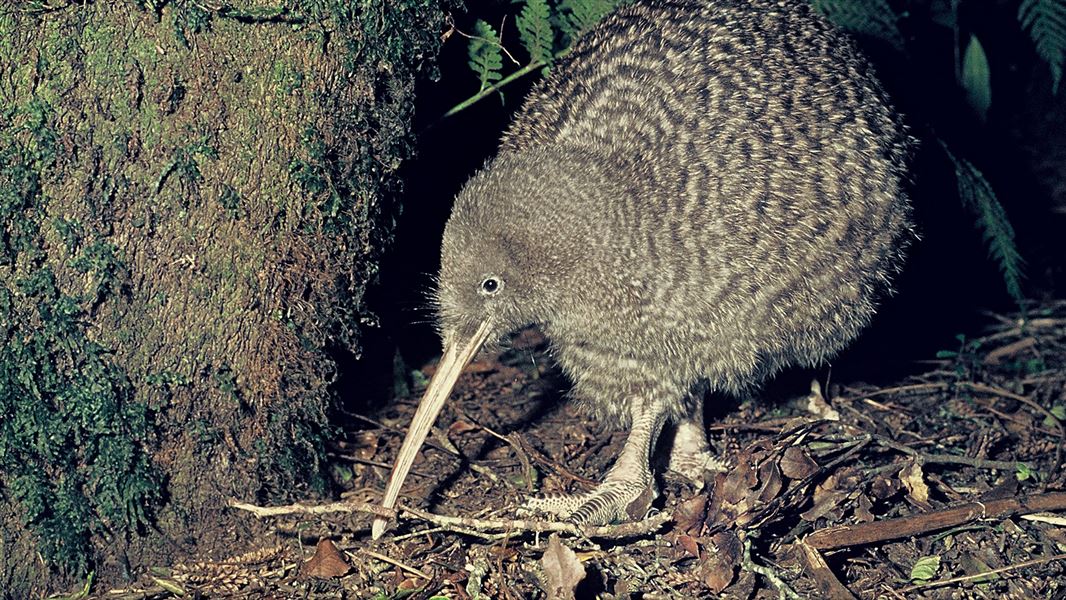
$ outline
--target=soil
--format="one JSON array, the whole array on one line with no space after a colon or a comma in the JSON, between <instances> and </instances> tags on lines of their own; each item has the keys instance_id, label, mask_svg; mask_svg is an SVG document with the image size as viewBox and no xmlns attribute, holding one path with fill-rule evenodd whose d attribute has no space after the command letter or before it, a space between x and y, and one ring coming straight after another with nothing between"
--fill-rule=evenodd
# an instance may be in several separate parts
<instances>
[{"instance_id":1,"label":"soil","mask_svg":"<svg viewBox=\"0 0 1066 600\"><path fill-rule=\"evenodd\" d=\"M1054 303L1020 316L987 315L985 328L921 363L921 373L880 387L847 380L847 373L817 373L820 382L808 390L804 373L784 377L750 399L709 398L709 431L718 454L732 466L725 474L709 474L703 487L659 469L658 495L647 518L635 523L581 531L514 515L528 493L585 490L604 474L627 434L602 427L565 401L566 381L545 357L546 341L535 329L521 332L501 355L477 359L466 371L406 482L399 518L380 541L370 541L368 506L378 500L400 442L434 364L412 373L410 392L374 416L351 414L332 451L333 471L344 502L279 506L279 516L257 517L271 529L258 544L233 548L230 557L150 571L125 588L100 594L107 598L168 598L180 591L191 597L234 598L704 598L853 597L864 598L1066 598L1066 478L1062 465L1066 434L1066 303Z\"/></svg>"}]
</instances>

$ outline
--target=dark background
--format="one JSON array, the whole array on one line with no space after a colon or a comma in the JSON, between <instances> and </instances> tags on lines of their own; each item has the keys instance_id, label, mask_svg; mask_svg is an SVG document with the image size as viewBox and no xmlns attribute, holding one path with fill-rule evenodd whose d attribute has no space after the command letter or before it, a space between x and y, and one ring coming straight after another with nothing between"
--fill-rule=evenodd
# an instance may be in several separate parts
<instances>
[{"instance_id":1,"label":"dark background","mask_svg":"<svg viewBox=\"0 0 1066 600\"><path fill-rule=\"evenodd\" d=\"M958 197L953 164L941 150L938 137L957 155L973 162L991 183L1011 219L1026 266L1025 294L1037 308L1040 302L1062 297L1066 208L1066 141L1062 93L1053 95L1050 69L1035 53L1031 39L1017 21L1017 2L972 2L960 4L958 36L963 47L971 32L980 38L990 62L992 105L985 123L969 108L955 75L955 31L941 23L946 3L917 2L894 7L907 14L898 22L906 43L902 52L872 39L858 38L921 145L912 166L913 180L911 192L921 239L911 250L904 274L897 281L898 294L886 301L872 327L832 365L834 379L887 383L922 368L916 361L932 359L938 350L958 350L960 333L975 334L990 318L987 312L1010 313L1019 308L1008 295L996 263L989 258L974 214L964 208ZM418 156L404 168L405 192L394 244L382 262L379 283L369 296L369 309L379 317L381 326L365 331L363 358L340 357L339 393L349 410L374 410L406 385L408 374L441 352L426 294L439 265L439 244L452 201L464 182L495 152L500 135L538 75L527 76L494 95L447 119L440 118L447 110L477 91L477 80L467 65L467 39L453 33L444 45L438 81L422 81L417 96ZM478 17L496 25L509 13L504 30L513 29L514 6L484 0L467 3L468 13L455 15L456 28L469 33ZM522 60L521 44L505 37L504 43Z\"/></svg>"}]
</instances>

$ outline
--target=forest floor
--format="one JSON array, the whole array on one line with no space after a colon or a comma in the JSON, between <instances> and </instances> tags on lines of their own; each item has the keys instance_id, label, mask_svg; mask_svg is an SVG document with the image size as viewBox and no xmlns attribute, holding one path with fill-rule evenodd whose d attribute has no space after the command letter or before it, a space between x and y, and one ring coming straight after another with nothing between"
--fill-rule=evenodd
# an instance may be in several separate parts
<instances>
[{"instance_id":1,"label":"forest floor","mask_svg":"<svg viewBox=\"0 0 1066 600\"><path fill-rule=\"evenodd\" d=\"M649 516L640 522L585 530L515 516L515 509L531 491L585 491L605 472L627 435L598 425L562 399L567 383L544 356L545 340L535 331L522 332L500 356L479 359L466 370L406 482L398 518L380 541L369 540L370 514L359 509L378 501L399 445L433 365L417 373L414 388L375 417L355 416L332 451L334 477L347 491L342 502L265 508L242 504L248 520L261 519L269 531L258 547L243 546L227 559L178 565L146 575L131 586L101 594L107 598L211 597L222 598L688 598L1066 598L1066 476L1063 468L1066 428L1066 302L1032 312L1029 317L989 315L987 329L924 362L924 372L884 388L850 382L801 386L789 402L762 392L760 397L742 400L708 398L710 439L731 470L709 475L703 488L658 469L660 493Z\"/></svg>"}]
</instances>

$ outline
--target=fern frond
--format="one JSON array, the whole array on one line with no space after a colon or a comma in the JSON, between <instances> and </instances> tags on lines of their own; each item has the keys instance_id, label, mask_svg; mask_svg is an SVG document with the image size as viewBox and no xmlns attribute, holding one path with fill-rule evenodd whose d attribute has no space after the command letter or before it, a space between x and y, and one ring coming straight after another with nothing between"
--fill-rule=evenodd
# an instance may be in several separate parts
<instances>
[{"instance_id":1,"label":"fern frond","mask_svg":"<svg viewBox=\"0 0 1066 600\"><path fill-rule=\"evenodd\" d=\"M560 14L559 25L568 40L567 45L571 43L579 36L597 23L623 1L618 0L559 0L556 11Z\"/></svg>"},{"instance_id":2,"label":"fern frond","mask_svg":"<svg viewBox=\"0 0 1066 600\"><path fill-rule=\"evenodd\" d=\"M552 61L552 46L554 39L554 32L550 20L550 12L547 0L526 0L524 7L516 19L516 25L523 45L529 54L531 63L538 62L546 64Z\"/></svg>"},{"instance_id":3,"label":"fern frond","mask_svg":"<svg viewBox=\"0 0 1066 600\"><path fill-rule=\"evenodd\" d=\"M479 18L474 25L475 35L470 38L468 48L469 66L479 78L480 85L479 92L485 89L494 82L502 78L501 72L503 65L502 49L499 40L499 36L492 26Z\"/></svg>"},{"instance_id":4,"label":"fern frond","mask_svg":"<svg viewBox=\"0 0 1066 600\"><path fill-rule=\"evenodd\" d=\"M1024 301L1021 284L1023 277L1024 261L1019 252L1015 243L1015 233L1005 211L999 202L992 187L979 170L967 160L957 157L941 141L941 146L952 161L955 167L959 196L965 207L972 211L977 218L976 225L980 228L990 256L997 264L1002 274L1007 291L1018 305L1022 305Z\"/></svg>"},{"instance_id":5,"label":"fern frond","mask_svg":"<svg viewBox=\"0 0 1066 600\"><path fill-rule=\"evenodd\" d=\"M898 16L886 0L810 0L812 6L839 27L854 34L870 37L886 42L899 50L903 45L903 39L897 24Z\"/></svg>"},{"instance_id":6,"label":"fern frond","mask_svg":"<svg viewBox=\"0 0 1066 600\"><path fill-rule=\"evenodd\" d=\"M1066 60L1066 0L1023 0L1019 6L1018 18L1023 28L1028 31L1038 53L1051 69L1053 80L1053 90L1056 94Z\"/></svg>"}]
</instances>

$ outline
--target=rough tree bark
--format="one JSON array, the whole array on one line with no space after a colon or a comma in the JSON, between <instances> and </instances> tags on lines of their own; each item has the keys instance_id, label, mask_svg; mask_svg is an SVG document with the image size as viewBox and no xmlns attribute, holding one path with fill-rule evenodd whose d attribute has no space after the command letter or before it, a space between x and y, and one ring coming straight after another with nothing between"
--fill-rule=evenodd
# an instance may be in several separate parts
<instances>
[{"instance_id":1,"label":"rough tree bark","mask_svg":"<svg viewBox=\"0 0 1066 600\"><path fill-rule=\"evenodd\" d=\"M391 235L398 166L409 154L413 80L432 66L444 25L441 0L111 1L0 1L0 588L10 597L37 595L92 568L105 578L121 576L126 567L159 564L186 553L210 553L227 497L277 499L322 485L319 468L333 366L325 351L334 344L357 352L364 289L374 276L378 254Z\"/></svg>"}]
</instances>

